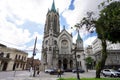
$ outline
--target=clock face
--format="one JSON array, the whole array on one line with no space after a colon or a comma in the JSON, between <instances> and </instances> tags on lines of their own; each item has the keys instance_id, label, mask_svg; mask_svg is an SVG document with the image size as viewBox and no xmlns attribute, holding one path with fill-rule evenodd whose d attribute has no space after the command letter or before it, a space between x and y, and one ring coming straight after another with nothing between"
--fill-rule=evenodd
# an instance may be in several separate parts
<instances>
[{"instance_id":1,"label":"clock face","mask_svg":"<svg viewBox=\"0 0 120 80\"><path fill-rule=\"evenodd\" d=\"M62 46L63 48L67 48L68 46L68 41L66 40L62 40Z\"/></svg>"}]
</instances>

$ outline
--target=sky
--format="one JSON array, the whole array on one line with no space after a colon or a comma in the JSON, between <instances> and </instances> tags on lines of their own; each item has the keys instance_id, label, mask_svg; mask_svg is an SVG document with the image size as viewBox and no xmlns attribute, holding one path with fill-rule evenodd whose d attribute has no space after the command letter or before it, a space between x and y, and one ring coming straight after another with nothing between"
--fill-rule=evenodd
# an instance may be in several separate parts
<instances>
[{"instance_id":1,"label":"sky","mask_svg":"<svg viewBox=\"0 0 120 80\"><path fill-rule=\"evenodd\" d=\"M0 43L12 48L16 48L27 52L29 53L28 57L31 57L32 55L32 51L33 49L36 36L37 36L37 42L36 47L38 51L37 52L35 58L37 58L41 59L41 49L43 38L44 28L46 17L46 15L48 11L48 9L51 9L52 4L53 0L0 0ZM59 11L60 19L59 17L61 30L62 30L64 25L65 25L66 30L71 34L72 32L73 36L73 42L75 42L77 37L77 33L74 28L72 30L71 27L72 27L77 23L79 23L82 18L86 16L86 12L91 11L96 12L94 13L98 14L98 6L103 0L54 0L56 9ZM84 42L84 46L91 45L92 41L93 41L96 39L97 35L95 32L91 34L84 30L86 29L81 29L80 32L80 34Z\"/></svg>"}]
</instances>

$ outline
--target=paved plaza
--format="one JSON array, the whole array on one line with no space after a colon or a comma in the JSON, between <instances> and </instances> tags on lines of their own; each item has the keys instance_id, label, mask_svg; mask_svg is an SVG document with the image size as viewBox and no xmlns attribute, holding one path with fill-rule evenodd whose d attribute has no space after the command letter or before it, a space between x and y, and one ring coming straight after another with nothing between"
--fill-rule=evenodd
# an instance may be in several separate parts
<instances>
[{"instance_id":1,"label":"paved plaza","mask_svg":"<svg viewBox=\"0 0 120 80\"><path fill-rule=\"evenodd\" d=\"M28 71L8 71L6 72L0 72L0 80L57 80L58 79L57 75L52 75L45 73L41 71L39 75L36 75L36 77L30 77L30 72ZM80 73L80 77L95 77L95 71L93 70L83 73ZM67 76L67 78L74 77L75 78L76 77L76 73L69 72L65 72L62 76L62 78L66 78Z\"/></svg>"}]
</instances>

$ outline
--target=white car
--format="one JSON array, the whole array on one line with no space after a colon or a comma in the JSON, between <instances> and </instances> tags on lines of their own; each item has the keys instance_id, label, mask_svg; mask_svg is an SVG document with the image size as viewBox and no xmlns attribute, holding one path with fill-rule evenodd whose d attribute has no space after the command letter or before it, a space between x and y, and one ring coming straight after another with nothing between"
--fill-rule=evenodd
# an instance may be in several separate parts
<instances>
[{"instance_id":1,"label":"white car","mask_svg":"<svg viewBox=\"0 0 120 80\"><path fill-rule=\"evenodd\" d=\"M120 77L120 72L117 71L112 69L105 69L101 71L103 72L102 73L106 78L106 76L115 77Z\"/></svg>"},{"instance_id":2,"label":"white car","mask_svg":"<svg viewBox=\"0 0 120 80\"><path fill-rule=\"evenodd\" d=\"M53 69L45 69L45 73L49 73L53 71Z\"/></svg>"}]
</instances>

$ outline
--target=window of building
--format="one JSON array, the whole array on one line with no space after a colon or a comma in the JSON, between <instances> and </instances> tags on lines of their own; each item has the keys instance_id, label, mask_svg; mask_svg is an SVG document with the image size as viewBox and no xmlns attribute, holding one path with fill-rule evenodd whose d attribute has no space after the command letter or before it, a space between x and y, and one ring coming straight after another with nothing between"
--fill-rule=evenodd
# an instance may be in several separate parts
<instances>
[{"instance_id":1,"label":"window of building","mask_svg":"<svg viewBox=\"0 0 120 80\"><path fill-rule=\"evenodd\" d=\"M19 55L18 59L20 59L21 56Z\"/></svg>"},{"instance_id":2,"label":"window of building","mask_svg":"<svg viewBox=\"0 0 120 80\"><path fill-rule=\"evenodd\" d=\"M0 55L0 57L4 57L4 52L1 52Z\"/></svg>"},{"instance_id":3,"label":"window of building","mask_svg":"<svg viewBox=\"0 0 120 80\"><path fill-rule=\"evenodd\" d=\"M6 58L10 58L10 53L8 53L6 57Z\"/></svg>"},{"instance_id":4,"label":"window of building","mask_svg":"<svg viewBox=\"0 0 120 80\"><path fill-rule=\"evenodd\" d=\"M20 68L22 68L22 64L21 62Z\"/></svg>"},{"instance_id":5,"label":"window of building","mask_svg":"<svg viewBox=\"0 0 120 80\"><path fill-rule=\"evenodd\" d=\"M48 44L48 40L46 40L45 42L46 46Z\"/></svg>"},{"instance_id":6,"label":"window of building","mask_svg":"<svg viewBox=\"0 0 120 80\"><path fill-rule=\"evenodd\" d=\"M55 40L54 39L54 44L57 45L57 41Z\"/></svg>"},{"instance_id":7,"label":"window of building","mask_svg":"<svg viewBox=\"0 0 120 80\"><path fill-rule=\"evenodd\" d=\"M24 60L26 60L26 56L25 55Z\"/></svg>"},{"instance_id":8,"label":"window of building","mask_svg":"<svg viewBox=\"0 0 120 80\"><path fill-rule=\"evenodd\" d=\"M17 65L17 69L19 66L19 62Z\"/></svg>"},{"instance_id":9,"label":"window of building","mask_svg":"<svg viewBox=\"0 0 120 80\"><path fill-rule=\"evenodd\" d=\"M15 59L17 59L17 55L18 56L16 53Z\"/></svg>"},{"instance_id":10,"label":"window of building","mask_svg":"<svg viewBox=\"0 0 120 80\"><path fill-rule=\"evenodd\" d=\"M80 55L77 55L77 58L80 58Z\"/></svg>"},{"instance_id":11,"label":"window of building","mask_svg":"<svg viewBox=\"0 0 120 80\"><path fill-rule=\"evenodd\" d=\"M23 60L23 55L22 58L21 60Z\"/></svg>"}]
</instances>

